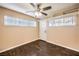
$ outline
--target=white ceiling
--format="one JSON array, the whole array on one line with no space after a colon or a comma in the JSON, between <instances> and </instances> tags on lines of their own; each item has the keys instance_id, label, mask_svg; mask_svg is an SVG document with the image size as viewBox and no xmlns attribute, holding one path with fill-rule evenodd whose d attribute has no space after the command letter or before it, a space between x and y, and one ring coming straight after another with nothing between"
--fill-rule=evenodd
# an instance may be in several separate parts
<instances>
[{"instance_id":1,"label":"white ceiling","mask_svg":"<svg viewBox=\"0 0 79 59\"><path fill-rule=\"evenodd\" d=\"M6 8L10 9L23 13L34 17L35 15L35 13L33 12L27 12L30 11L34 11L35 10L34 7L33 7L28 3L0 3L0 6L6 7ZM48 14L49 17L51 14L54 15L52 14L58 10L61 10L67 8L71 6L75 6L77 4L75 3L42 3L42 5L40 7L41 9L47 6L52 6L52 9L46 11L42 11Z\"/></svg>"}]
</instances>

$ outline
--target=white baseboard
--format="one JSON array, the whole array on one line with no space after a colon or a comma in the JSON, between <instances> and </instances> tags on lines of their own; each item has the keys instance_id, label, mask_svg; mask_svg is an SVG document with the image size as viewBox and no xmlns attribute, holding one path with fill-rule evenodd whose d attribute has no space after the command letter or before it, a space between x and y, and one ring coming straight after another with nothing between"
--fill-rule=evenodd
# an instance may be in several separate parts
<instances>
[{"instance_id":1,"label":"white baseboard","mask_svg":"<svg viewBox=\"0 0 79 59\"><path fill-rule=\"evenodd\" d=\"M53 43L48 41L47 42L51 43L51 44L53 44L70 49L70 50L73 50L79 52L79 50L75 49L75 48L71 48L72 47L65 46L61 44ZM22 45L29 43L29 42L25 42L21 44L0 51L1 54L2 52L8 51L8 50L21 46ZM31 40L30 42L32 42ZM34 40L33 40L34 41Z\"/></svg>"},{"instance_id":2,"label":"white baseboard","mask_svg":"<svg viewBox=\"0 0 79 59\"><path fill-rule=\"evenodd\" d=\"M6 48L6 49L0 51L0 53L10 50L11 49L15 48L25 44L27 44L33 41L29 41L29 42L24 42L25 43L19 44L19 45L13 46L9 48ZM34 41L34 40L33 40Z\"/></svg>"},{"instance_id":3,"label":"white baseboard","mask_svg":"<svg viewBox=\"0 0 79 59\"><path fill-rule=\"evenodd\" d=\"M55 43L53 42L54 43L47 41L48 42L52 44L53 44L66 48L74 51L79 52L79 50L74 48L69 47L64 45Z\"/></svg>"}]
</instances>

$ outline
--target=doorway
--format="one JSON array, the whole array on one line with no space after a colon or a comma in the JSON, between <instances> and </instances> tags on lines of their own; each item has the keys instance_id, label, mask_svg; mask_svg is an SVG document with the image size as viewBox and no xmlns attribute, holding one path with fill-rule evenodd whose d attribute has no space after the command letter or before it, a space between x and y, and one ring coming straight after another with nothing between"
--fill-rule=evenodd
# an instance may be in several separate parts
<instances>
[{"instance_id":1,"label":"doorway","mask_svg":"<svg viewBox=\"0 0 79 59\"><path fill-rule=\"evenodd\" d=\"M47 32L46 34L47 28L47 21L45 20L40 20L39 23L39 38L42 40L46 40L47 38Z\"/></svg>"}]
</instances>

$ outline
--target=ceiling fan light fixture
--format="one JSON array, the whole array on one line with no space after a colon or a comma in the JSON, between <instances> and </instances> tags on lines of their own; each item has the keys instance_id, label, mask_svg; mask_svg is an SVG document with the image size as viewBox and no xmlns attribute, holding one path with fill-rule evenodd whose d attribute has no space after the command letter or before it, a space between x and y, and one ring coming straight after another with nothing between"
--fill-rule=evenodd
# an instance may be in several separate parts
<instances>
[{"instance_id":1,"label":"ceiling fan light fixture","mask_svg":"<svg viewBox=\"0 0 79 59\"><path fill-rule=\"evenodd\" d=\"M35 12L35 17L38 18L42 17L42 14L39 12Z\"/></svg>"}]
</instances>

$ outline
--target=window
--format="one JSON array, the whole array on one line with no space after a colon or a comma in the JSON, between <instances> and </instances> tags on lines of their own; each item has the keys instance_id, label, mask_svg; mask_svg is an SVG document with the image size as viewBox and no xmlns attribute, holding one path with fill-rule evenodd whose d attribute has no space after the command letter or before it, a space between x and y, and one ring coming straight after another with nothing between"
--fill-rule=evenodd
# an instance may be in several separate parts
<instances>
[{"instance_id":1,"label":"window","mask_svg":"<svg viewBox=\"0 0 79 59\"><path fill-rule=\"evenodd\" d=\"M32 20L28 20L24 19L16 18L9 16L4 16L4 25L13 26L27 26L36 27L36 21Z\"/></svg>"},{"instance_id":2,"label":"window","mask_svg":"<svg viewBox=\"0 0 79 59\"><path fill-rule=\"evenodd\" d=\"M76 20L75 16L67 16L69 17L59 18L51 20L48 21L48 26L50 27L63 26L72 26L76 25Z\"/></svg>"}]
</instances>

